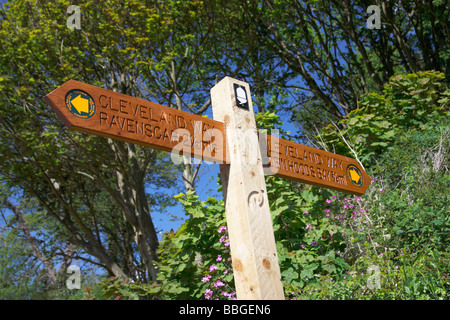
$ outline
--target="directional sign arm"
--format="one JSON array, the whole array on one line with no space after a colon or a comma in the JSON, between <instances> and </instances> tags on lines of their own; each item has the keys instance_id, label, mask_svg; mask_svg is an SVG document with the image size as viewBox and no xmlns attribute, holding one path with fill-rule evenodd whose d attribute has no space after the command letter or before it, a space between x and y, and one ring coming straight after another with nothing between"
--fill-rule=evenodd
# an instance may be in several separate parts
<instances>
[{"instance_id":1,"label":"directional sign arm","mask_svg":"<svg viewBox=\"0 0 450 320\"><path fill-rule=\"evenodd\" d=\"M354 159L332 153L300 144L284 139L267 136L267 156L270 160L270 169L273 175L290 180L296 181L335 190L357 195L364 194L371 181L371 179L358 162Z\"/></svg>"},{"instance_id":2,"label":"directional sign arm","mask_svg":"<svg viewBox=\"0 0 450 320\"><path fill-rule=\"evenodd\" d=\"M170 152L175 150L179 153L214 162L223 163L227 160L226 137L223 123L197 115L154 103L73 80L70 80L44 97L46 102L69 129L80 131Z\"/></svg>"}]
</instances>

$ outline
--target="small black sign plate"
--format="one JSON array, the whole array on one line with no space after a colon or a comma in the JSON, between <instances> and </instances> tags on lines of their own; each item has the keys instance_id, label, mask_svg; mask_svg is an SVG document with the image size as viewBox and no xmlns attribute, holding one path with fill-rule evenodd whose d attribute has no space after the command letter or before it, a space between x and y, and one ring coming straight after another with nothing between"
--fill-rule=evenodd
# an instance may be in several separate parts
<instances>
[{"instance_id":1,"label":"small black sign plate","mask_svg":"<svg viewBox=\"0 0 450 320\"><path fill-rule=\"evenodd\" d=\"M240 85L236 83L234 83L234 88L236 101L236 105L240 108L247 110L249 110L249 106L248 101L249 98L245 87Z\"/></svg>"}]
</instances>

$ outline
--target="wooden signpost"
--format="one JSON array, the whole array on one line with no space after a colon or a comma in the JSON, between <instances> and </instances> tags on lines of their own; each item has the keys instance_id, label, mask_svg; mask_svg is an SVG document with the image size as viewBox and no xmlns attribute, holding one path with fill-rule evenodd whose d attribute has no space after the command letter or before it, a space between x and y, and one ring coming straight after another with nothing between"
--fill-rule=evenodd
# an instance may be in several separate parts
<instances>
[{"instance_id":1,"label":"wooden signpost","mask_svg":"<svg viewBox=\"0 0 450 320\"><path fill-rule=\"evenodd\" d=\"M147 101L73 80L70 80L45 96L45 101L69 129L80 131L170 152L177 148L182 150L178 153L187 153L194 157L220 163L226 156L225 136L223 123L186 112Z\"/></svg>"},{"instance_id":2,"label":"wooden signpost","mask_svg":"<svg viewBox=\"0 0 450 320\"><path fill-rule=\"evenodd\" d=\"M211 89L211 96L214 120L73 80L70 80L47 95L45 100L66 126L72 129L114 139L219 163L226 209L226 215L237 295L238 299L284 299L283 290L264 176L266 174L358 195L364 194L371 180L361 166L353 159L268 135L259 140L248 83L226 77Z\"/></svg>"},{"instance_id":3,"label":"wooden signpost","mask_svg":"<svg viewBox=\"0 0 450 320\"><path fill-rule=\"evenodd\" d=\"M226 216L236 291L239 299L271 299L284 299L283 289L266 187L261 154L257 138L256 125L248 84L231 78L227 77L211 89L211 96L214 118L225 123L229 153L229 164L220 165L222 185L225 203Z\"/></svg>"}]
</instances>

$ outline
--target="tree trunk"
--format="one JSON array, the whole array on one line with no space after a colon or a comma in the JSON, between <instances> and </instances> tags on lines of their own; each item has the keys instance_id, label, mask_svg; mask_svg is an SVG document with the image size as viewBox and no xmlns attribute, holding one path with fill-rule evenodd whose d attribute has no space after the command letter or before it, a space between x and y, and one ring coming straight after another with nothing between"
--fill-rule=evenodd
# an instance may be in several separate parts
<instances>
[{"instance_id":1,"label":"tree trunk","mask_svg":"<svg viewBox=\"0 0 450 320\"><path fill-rule=\"evenodd\" d=\"M32 253L37 259L43 263L46 274L47 280L47 290L51 290L57 287L56 271L50 259L48 259L40 249L36 238L33 237L31 233L28 225L24 219L23 215L19 207L11 203L9 199L6 199L5 202L6 206L13 212L18 222L18 229L22 231L25 237L26 241L32 248Z\"/></svg>"}]
</instances>

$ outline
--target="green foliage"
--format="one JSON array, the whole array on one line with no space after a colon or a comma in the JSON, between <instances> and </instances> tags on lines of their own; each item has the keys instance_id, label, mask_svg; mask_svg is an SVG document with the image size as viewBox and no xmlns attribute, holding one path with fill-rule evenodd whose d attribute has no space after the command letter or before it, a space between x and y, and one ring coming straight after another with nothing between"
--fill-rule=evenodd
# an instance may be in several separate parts
<instances>
[{"instance_id":1,"label":"green foliage","mask_svg":"<svg viewBox=\"0 0 450 320\"><path fill-rule=\"evenodd\" d=\"M159 254L161 261L158 265L159 271L158 278L161 284L161 297L165 299L195 299L204 298L205 291L214 280L219 281L232 287L232 272L222 264L228 260L229 254L228 248L223 246L226 240L218 233L222 226L226 225L225 221L223 200L219 201L210 197L205 201L199 201L198 196L191 192L175 196L184 206L186 214L189 218L176 233L166 233L161 243ZM220 254L222 261L220 268L211 271L211 266L215 265ZM201 281L210 274L213 280ZM228 274L222 274L228 269Z\"/></svg>"},{"instance_id":2,"label":"green foliage","mask_svg":"<svg viewBox=\"0 0 450 320\"><path fill-rule=\"evenodd\" d=\"M16 1L3 4L0 9L0 138L0 181L26 201L33 201L40 218L30 210L25 213L30 219L31 231L37 233L38 245L47 260L58 267L61 253L69 244L74 247L68 252L111 270L109 264L117 263L119 271L144 282L149 278L151 259L144 259L157 245L157 236L150 217L150 210L162 211L175 200L170 195L177 187L178 168L172 164L169 156L149 149L78 132L69 131L44 102L44 96L69 79L74 79L136 96L143 97L134 81L142 83L153 72L166 72L171 65L171 58L181 53L154 49L163 45L175 23L170 9L136 1L83 1L79 3L82 30L70 30L66 25L68 1ZM34 263L22 263L24 273L35 271L36 257L32 250L22 250L23 259ZM163 92L169 87L161 83L161 87L147 86L148 91ZM28 285L31 280L13 281L10 286ZM39 279L34 275L30 278L44 283L45 273L41 272ZM136 245L137 240L151 242L155 246ZM161 98L148 95L147 100ZM8 227L16 227L14 220ZM24 249L30 245L24 240ZM0 267L9 268L6 262Z\"/></svg>"},{"instance_id":3,"label":"green foliage","mask_svg":"<svg viewBox=\"0 0 450 320\"><path fill-rule=\"evenodd\" d=\"M101 291L93 289L90 287L84 290L87 294L83 299L92 299L96 297L96 294L99 299L114 300L129 300L150 299L155 293L155 289L156 285L150 285L146 284L134 283L119 277L112 277L106 279L101 282L97 283L97 285L101 290Z\"/></svg>"},{"instance_id":4,"label":"green foliage","mask_svg":"<svg viewBox=\"0 0 450 320\"><path fill-rule=\"evenodd\" d=\"M347 300L351 299L366 300L421 300L425 299L440 300L447 300L450 296L450 284L448 275L449 269L449 262L448 253L433 251L414 253L401 249L397 252L387 250L379 254L369 254L361 257L349 270L335 278L323 276L310 282L302 288L291 286L285 289L289 299L308 299L315 300L320 299Z\"/></svg>"},{"instance_id":5,"label":"green foliage","mask_svg":"<svg viewBox=\"0 0 450 320\"><path fill-rule=\"evenodd\" d=\"M346 201L347 207L333 205L339 203L338 197L330 205L331 213L340 211L340 218L353 202L353 219L340 219L345 243L344 257L350 265L346 272L335 277L327 275L316 278L302 288L291 284L287 288L291 293L290 298L323 299L448 299L450 286L449 277L449 244L450 224L448 213L450 211L448 190L450 190L448 171L449 138L449 126L435 123L422 130L401 130L397 136L389 151L378 157L378 165L373 169L372 176L374 180L363 198L356 198L357 201ZM368 271L370 267L379 269L381 288L369 289L368 283L374 273Z\"/></svg>"},{"instance_id":6,"label":"green foliage","mask_svg":"<svg viewBox=\"0 0 450 320\"><path fill-rule=\"evenodd\" d=\"M343 140L342 135L353 150L359 155L360 161L366 164L371 164L374 158L391 148L401 130L414 128L423 130L428 123L435 123L447 118L449 109L450 91L443 81L446 77L442 73L431 71L426 71L413 74L393 76L384 88L383 94L375 93L369 93L363 96L359 102L359 107L338 123L338 128L330 124L324 128L319 137L327 143L336 153L350 156L354 156L347 145Z\"/></svg>"},{"instance_id":7,"label":"green foliage","mask_svg":"<svg viewBox=\"0 0 450 320\"><path fill-rule=\"evenodd\" d=\"M448 213L450 209L450 179L448 174L450 147L449 141L450 133L450 127L446 125L433 127L429 130L423 131L412 130L400 135L390 151L381 157L375 172L383 177L383 191L377 200L378 206L373 206L377 213L386 216L384 224L392 233L392 238L397 244L401 244L414 250L430 249L445 250L450 244L449 234L450 230L450 221Z\"/></svg>"},{"instance_id":8,"label":"green foliage","mask_svg":"<svg viewBox=\"0 0 450 320\"><path fill-rule=\"evenodd\" d=\"M311 279L324 273L335 274L346 268L348 264L337 253L344 248L341 235L342 229L335 220L323 212L323 204L331 194L327 191L321 191L316 188L304 189L297 185L278 179L269 178L268 187L268 194L271 205L271 210L275 235L277 242L277 248L283 280L294 285L303 286L307 278Z\"/></svg>"}]
</instances>

